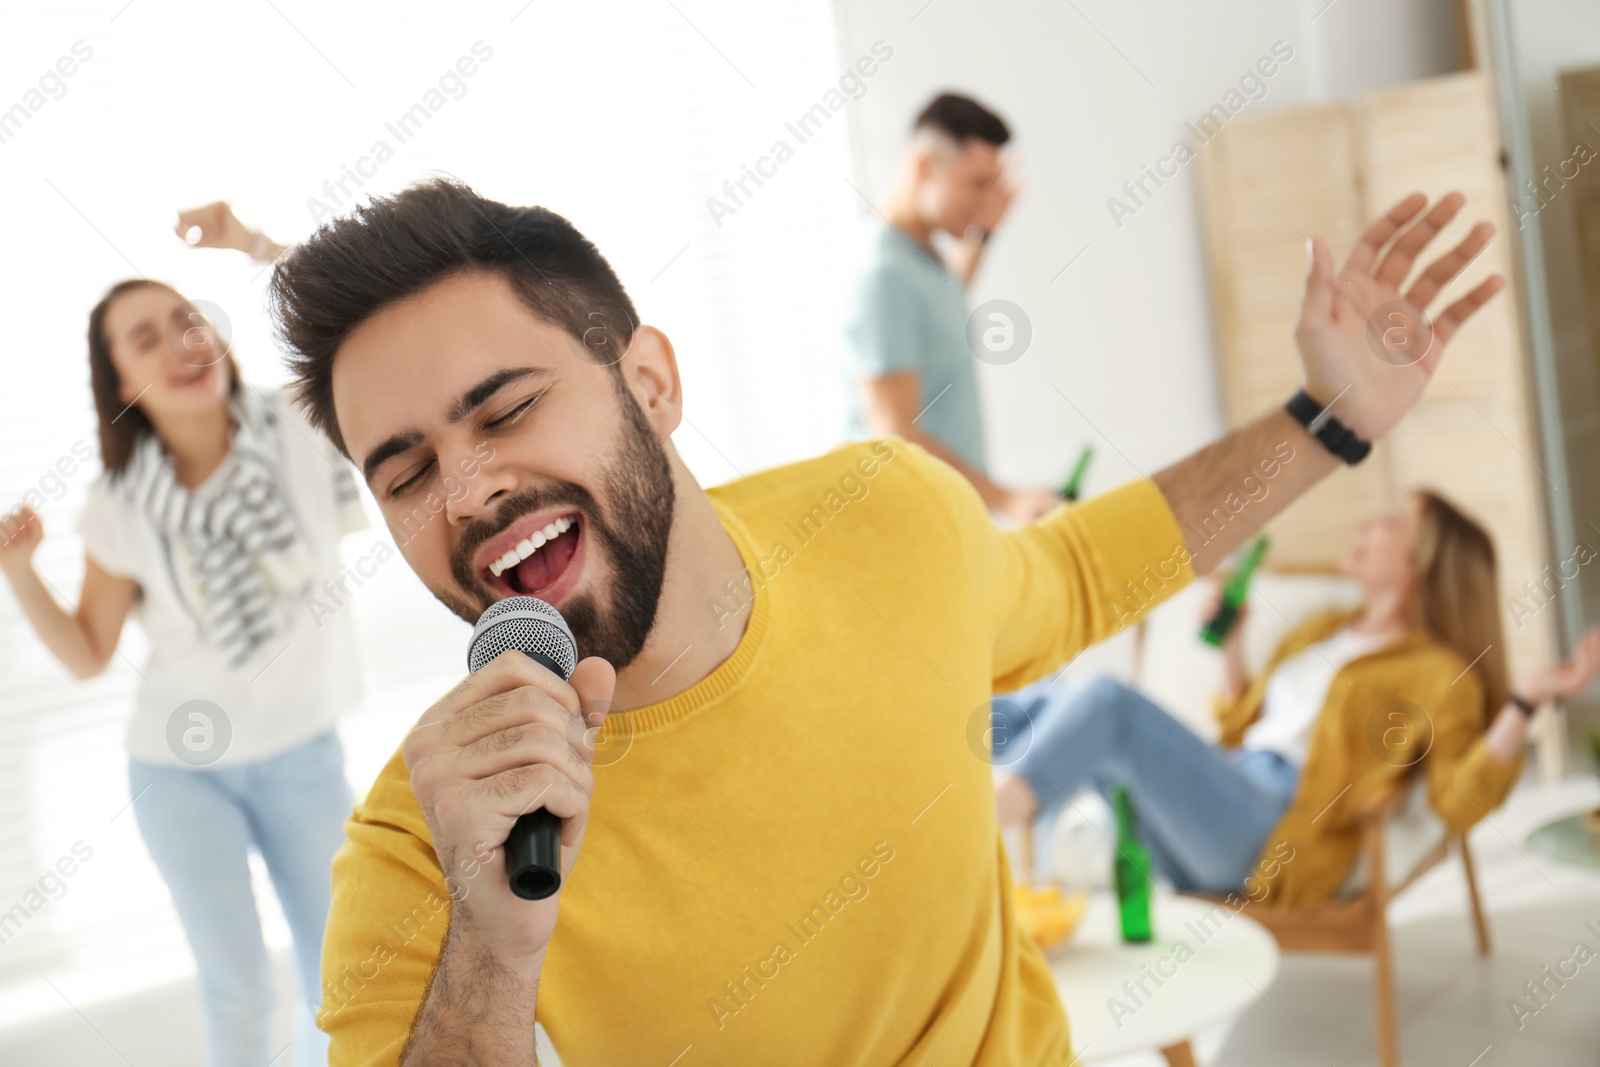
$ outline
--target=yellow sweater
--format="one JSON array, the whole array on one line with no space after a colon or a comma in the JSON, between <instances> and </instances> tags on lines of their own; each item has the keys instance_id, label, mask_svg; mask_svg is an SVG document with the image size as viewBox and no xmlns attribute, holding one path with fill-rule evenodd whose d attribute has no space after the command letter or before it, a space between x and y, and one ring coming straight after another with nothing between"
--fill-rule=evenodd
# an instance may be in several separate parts
<instances>
[{"instance_id":1,"label":"yellow sweater","mask_svg":"<svg viewBox=\"0 0 1600 1067\"><path fill-rule=\"evenodd\" d=\"M1488 752L1484 740L1486 721L1484 686L1463 657L1419 630L1380 649L1350 661L1338 672L1316 721L1294 800L1270 836L1257 865L1265 890L1249 885L1257 901L1288 909L1311 908L1334 897L1355 865L1361 844L1360 809L1376 789L1397 777L1419 772L1425 777L1430 805L1451 830L1464 831L1502 803L1519 775L1524 759L1501 763ZM1355 613L1329 610L1301 623L1280 645L1265 669L1236 701L1215 703L1223 746L1236 746L1260 714L1268 678L1280 663L1339 630ZM1276 862L1284 843L1293 849L1290 863Z\"/></svg>"},{"instance_id":2,"label":"yellow sweater","mask_svg":"<svg viewBox=\"0 0 1600 1067\"><path fill-rule=\"evenodd\" d=\"M999 531L964 478L914 445L893 439L851 446L710 490L713 504L744 559L754 589L729 591L706 610L727 617L753 594L748 625L733 655L694 687L662 703L610 715L599 746L621 757L596 768L597 785L583 849L563 892L535 1009L565 1065L1054 1065L1070 1060L1067 1020L1043 955L1018 926L995 813L988 748L989 696L1039 678L1192 579L1182 536L1159 490L1143 479L1014 532ZM396 1063L447 930L449 897L426 827L398 752L347 822L324 947L322 1027L331 1035L334 1066Z\"/></svg>"}]
</instances>

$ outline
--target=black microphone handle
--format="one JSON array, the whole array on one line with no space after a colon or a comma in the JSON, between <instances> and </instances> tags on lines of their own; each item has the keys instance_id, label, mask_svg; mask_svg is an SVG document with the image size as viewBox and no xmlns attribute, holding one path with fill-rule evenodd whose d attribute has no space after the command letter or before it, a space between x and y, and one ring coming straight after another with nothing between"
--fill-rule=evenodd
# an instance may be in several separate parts
<instances>
[{"instance_id":1,"label":"black microphone handle","mask_svg":"<svg viewBox=\"0 0 1600 1067\"><path fill-rule=\"evenodd\" d=\"M559 836L561 819L547 809L541 808L518 817L504 846L509 887L517 897L527 900L541 900L555 893L561 885ZM518 649L531 659L565 679L561 666L544 655L524 649Z\"/></svg>"}]
</instances>

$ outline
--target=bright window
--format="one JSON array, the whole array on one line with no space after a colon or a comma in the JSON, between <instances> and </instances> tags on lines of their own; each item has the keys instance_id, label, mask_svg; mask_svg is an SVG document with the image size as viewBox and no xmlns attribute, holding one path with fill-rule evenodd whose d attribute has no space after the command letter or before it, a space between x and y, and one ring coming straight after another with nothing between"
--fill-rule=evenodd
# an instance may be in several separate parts
<instances>
[{"instance_id":1,"label":"bright window","mask_svg":"<svg viewBox=\"0 0 1600 1067\"><path fill-rule=\"evenodd\" d=\"M394 191L431 172L452 173L499 200L543 204L567 216L607 254L645 318L673 338L685 376L688 421L675 440L704 485L826 448L838 438L836 282L862 207L848 180L847 107L827 108L843 69L826 0L651 0L603 4L393 4L340 8L298 0L235 4L115 1L94 10L17 7L0 35L0 108L24 107L0 132L0 184L8 210L0 277L7 315L0 411L0 498L8 509L31 487L43 495L46 538L35 565L62 596L75 599L83 554L72 523L98 462L62 475L57 462L96 442L84 344L87 311L113 282L143 273L224 308L247 377L266 386L283 379L264 311L265 277L240 254L185 249L172 233L175 209L228 198L244 220L285 241L308 236L321 205L338 210L359 194ZM146 856L130 811L121 738L143 645L132 626L106 675L78 684L41 648L8 592L0 594L0 912L26 899L52 864L81 839L94 856L0 946L0 1026L65 1007L45 978L80 1004L185 973L191 967L165 888ZM466 632L402 566L390 565L355 596L369 700L344 726L352 781L360 791L389 757L407 725L462 673ZM265 906L270 944L286 944L287 931L272 902ZM370 549L378 529L345 542L351 559ZM747 165L767 175L729 199ZM804 142L785 125L812 112ZM257 869L259 899L272 900L263 870ZM778 140L792 150L780 163L771 157ZM714 195L733 212L708 209Z\"/></svg>"}]
</instances>

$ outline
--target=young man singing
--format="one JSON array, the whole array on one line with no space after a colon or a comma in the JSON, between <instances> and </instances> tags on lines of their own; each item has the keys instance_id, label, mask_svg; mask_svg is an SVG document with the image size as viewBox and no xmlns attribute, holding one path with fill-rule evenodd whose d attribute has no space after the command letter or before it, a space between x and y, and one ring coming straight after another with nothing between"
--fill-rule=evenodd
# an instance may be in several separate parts
<instances>
[{"instance_id":1,"label":"young man singing","mask_svg":"<svg viewBox=\"0 0 1600 1067\"><path fill-rule=\"evenodd\" d=\"M704 491L672 447L684 400L670 339L640 321L608 263L568 222L543 209L508 207L439 180L357 210L281 259L273 280L274 308L309 412L360 468L393 529L438 510L403 541L405 559L436 596L469 623L501 596L532 592L564 613L585 656L568 684L523 656L507 653L428 708L350 819L335 865L320 1023L332 1036L331 1064L532 1064L537 1018L566 1064L1064 1064L1070 1056L1067 1021L1042 955L1015 923L986 750L989 695L1038 678L1211 567L1300 492L1388 432L1422 392L1450 335L1504 284L1493 276L1437 316L1433 350L1405 368L1376 359L1366 343L1367 316L1400 293L1417 255L1464 202L1412 195L1371 226L1337 271L1325 245L1314 241L1297 340L1307 395L1162 471L1016 531L1001 532L962 475L904 440L879 439ZM542 805L563 819L563 889L535 903L509 893L501 846L518 815ZM1184 533L1283 440L1302 452L1272 496L1192 552ZM1490 239L1482 223L1403 293L1424 308ZM1332 404L1314 438L1304 423Z\"/></svg>"}]
</instances>

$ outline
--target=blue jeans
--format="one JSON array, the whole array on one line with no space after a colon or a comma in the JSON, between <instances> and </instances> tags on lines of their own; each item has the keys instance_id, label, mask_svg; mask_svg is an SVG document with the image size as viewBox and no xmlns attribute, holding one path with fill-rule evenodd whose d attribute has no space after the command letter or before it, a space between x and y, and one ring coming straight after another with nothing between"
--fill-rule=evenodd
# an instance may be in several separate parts
<instances>
[{"instance_id":1,"label":"blue jeans","mask_svg":"<svg viewBox=\"0 0 1600 1067\"><path fill-rule=\"evenodd\" d=\"M1052 815L1080 789L1091 785L1107 797L1117 784L1127 788L1155 866L1181 891L1222 893L1241 888L1271 832L1293 798L1299 769L1275 753L1223 749L1208 743L1134 689L1108 677L1096 677L1063 686L1040 683L992 700L993 764L1023 775L1039 799L1041 821Z\"/></svg>"},{"instance_id":2,"label":"blue jeans","mask_svg":"<svg viewBox=\"0 0 1600 1067\"><path fill-rule=\"evenodd\" d=\"M130 761L130 789L141 834L168 887L196 962L205 1026L206 1065L213 1067L280 1067L290 1062L271 1043L272 983L247 862L253 846L263 857L292 934L297 975L303 1002L294 1014L295 1061L300 1064L327 1063L327 1037L315 1028L311 1005L320 1002L320 953L330 899L331 859L344 840L343 823L354 803L343 769L343 750L336 733L330 731L273 758L221 769L165 767Z\"/></svg>"}]
</instances>

